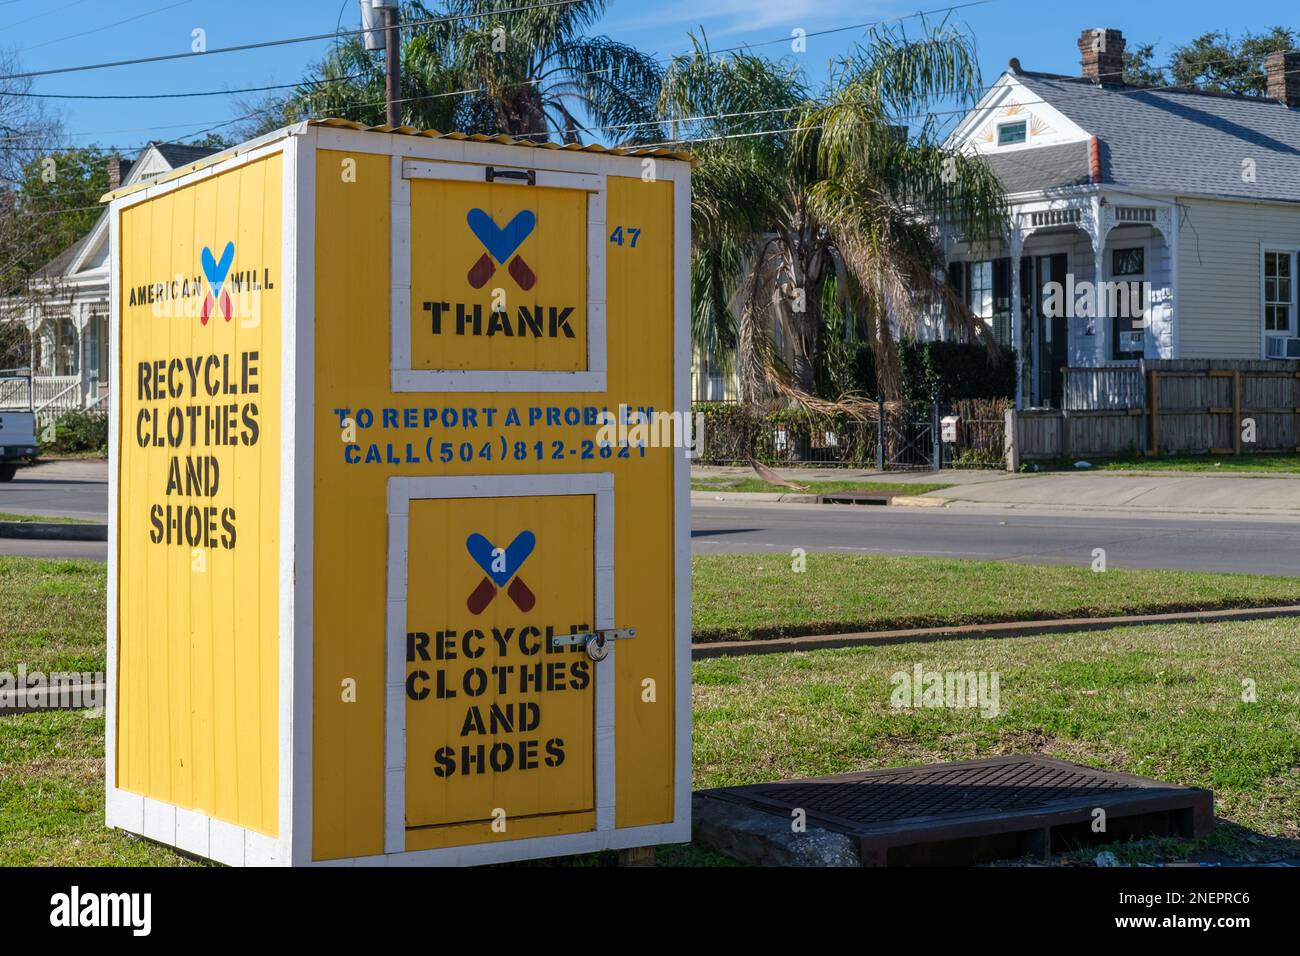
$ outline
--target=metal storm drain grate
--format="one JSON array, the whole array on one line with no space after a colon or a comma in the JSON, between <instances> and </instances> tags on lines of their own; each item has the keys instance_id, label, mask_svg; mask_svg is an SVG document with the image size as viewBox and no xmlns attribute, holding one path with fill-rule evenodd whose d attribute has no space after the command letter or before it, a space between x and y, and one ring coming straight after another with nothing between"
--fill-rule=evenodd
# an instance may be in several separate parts
<instances>
[{"instance_id":1,"label":"metal storm drain grate","mask_svg":"<svg viewBox=\"0 0 1300 956\"><path fill-rule=\"evenodd\" d=\"M1212 794L1206 790L1183 787L1132 775L1093 770L1036 754L929 766L870 771L839 776L701 791L699 797L741 805L788 820L801 809L809 824L853 838L864 865L968 863L1033 854L1039 856L1085 845L1151 835L1205 836L1212 825Z\"/></svg>"},{"instance_id":2,"label":"metal storm drain grate","mask_svg":"<svg viewBox=\"0 0 1300 956\"><path fill-rule=\"evenodd\" d=\"M825 504L870 505L883 506L891 504L893 498L901 493L893 491L886 491L882 492L847 492L824 494L818 496L817 503Z\"/></svg>"}]
</instances>

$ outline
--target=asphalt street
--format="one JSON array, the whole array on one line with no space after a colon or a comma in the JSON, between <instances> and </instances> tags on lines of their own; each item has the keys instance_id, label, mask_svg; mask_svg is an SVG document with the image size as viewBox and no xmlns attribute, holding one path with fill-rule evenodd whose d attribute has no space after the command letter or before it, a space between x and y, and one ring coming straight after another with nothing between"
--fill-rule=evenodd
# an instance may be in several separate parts
<instances>
[{"instance_id":1,"label":"asphalt street","mask_svg":"<svg viewBox=\"0 0 1300 956\"><path fill-rule=\"evenodd\" d=\"M1300 575L1300 521L1270 516L1179 515L1130 512L1036 513L964 503L961 508L924 508L748 503L698 500L692 501L692 551L697 554L740 553L788 553L796 546L810 552L826 551L929 556L1090 566L1095 548L1105 548L1108 566ZM14 481L0 484L0 512L57 515L106 521L107 487L102 463L58 462L20 471ZM106 558L106 543L0 539L0 555Z\"/></svg>"},{"instance_id":2,"label":"asphalt street","mask_svg":"<svg viewBox=\"0 0 1300 956\"><path fill-rule=\"evenodd\" d=\"M1250 518L1165 517L1112 514L1027 514L993 511L787 504L756 506L743 503L694 501L692 516L692 549L695 554L752 553L788 553L797 546L807 552L830 551L870 554L914 555L1036 563L1091 565L1095 548L1105 548L1107 567L1156 568L1289 575L1300 575L1300 522Z\"/></svg>"}]
</instances>

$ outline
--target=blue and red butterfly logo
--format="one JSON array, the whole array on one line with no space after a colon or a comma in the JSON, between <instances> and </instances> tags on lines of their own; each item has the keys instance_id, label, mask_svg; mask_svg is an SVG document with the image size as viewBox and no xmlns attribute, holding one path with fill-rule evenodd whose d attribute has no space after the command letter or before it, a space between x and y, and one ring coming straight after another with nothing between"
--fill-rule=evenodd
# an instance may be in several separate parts
<instances>
[{"instance_id":1,"label":"blue and red butterfly logo","mask_svg":"<svg viewBox=\"0 0 1300 956\"><path fill-rule=\"evenodd\" d=\"M498 265L506 266L508 272L522 289L531 291L537 280L537 276L523 258L517 254L519 248L536 227L536 213L526 209L519 212L503 227L498 225L489 213L479 208L474 208L467 213L467 225L486 250L469 270L467 278L473 289L481 289L495 273Z\"/></svg>"},{"instance_id":2,"label":"blue and red butterfly logo","mask_svg":"<svg viewBox=\"0 0 1300 956\"><path fill-rule=\"evenodd\" d=\"M215 258L210 248L204 246L201 256L202 268L208 284L208 291L205 296L200 314L201 324L206 325L214 309L219 305L224 319L229 322L232 316L232 305L229 293L224 286L230 273L234 257L234 242L227 242L219 261Z\"/></svg>"},{"instance_id":3,"label":"blue and red butterfly logo","mask_svg":"<svg viewBox=\"0 0 1300 956\"><path fill-rule=\"evenodd\" d=\"M477 533L469 535L466 546L470 556L486 575L467 599L467 606L472 614L481 614L495 598L499 589L503 589L521 611L530 611L536 603L535 595L518 575L518 570L535 549L536 538L533 532L526 530L519 533L505 549L499 548L483 535Z\"/></svg>"}]
</instances>

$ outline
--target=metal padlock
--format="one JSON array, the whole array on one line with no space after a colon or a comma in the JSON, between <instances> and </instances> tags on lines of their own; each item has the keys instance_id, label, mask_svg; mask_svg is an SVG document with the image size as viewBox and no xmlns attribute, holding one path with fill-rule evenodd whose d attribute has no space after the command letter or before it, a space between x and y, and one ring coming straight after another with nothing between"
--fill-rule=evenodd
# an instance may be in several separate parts
<instances>
[{"instance_id":1,"label":"metal padlock","mask_svg":"<svg viewBox=\"0 0 1300 956\"><path fill-rule=\"evenodd\" d=\"M589 632L576 632L565 635L556 635L552 637L552 644L557 647L580 643L584 644L589 658L596 662L604 660L608 655L610 641L636 638L636 631L633 627L620 629L606 629Z\"/></svg>"}]
</instances>

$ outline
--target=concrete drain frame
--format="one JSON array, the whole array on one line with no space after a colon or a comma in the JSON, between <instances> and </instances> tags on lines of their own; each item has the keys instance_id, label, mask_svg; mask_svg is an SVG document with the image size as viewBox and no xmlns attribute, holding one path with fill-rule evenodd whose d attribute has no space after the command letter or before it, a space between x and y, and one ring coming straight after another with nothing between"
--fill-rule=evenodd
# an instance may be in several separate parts
<instances>
[{"instance_id":1,"label":"concrete drain frame","mask_svg":"<svg viewBox=\"0 0 1300 956\"><path fill-rule=\"evenodd\" d=\"M1041 755L1022 755L698 791L695 796L696 838L750 864L860 866L965 865L1031 855L1043 860L1055 852L1124 839L1171 835L1197 839L1208 835L1213 825L1213 796L1210 790L1186 787L1134 775L1092 769ZM799 809L806 815L807 832L797 832L792 824ZM1098 809L1104 812L1104 832L1093 831Z\"/></svg>"}]
</instances>

